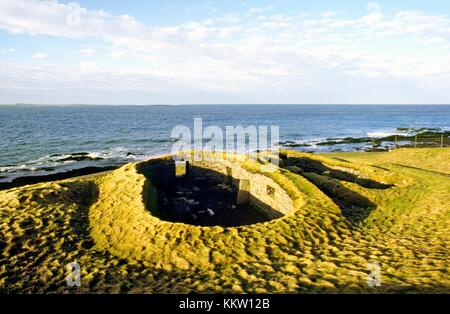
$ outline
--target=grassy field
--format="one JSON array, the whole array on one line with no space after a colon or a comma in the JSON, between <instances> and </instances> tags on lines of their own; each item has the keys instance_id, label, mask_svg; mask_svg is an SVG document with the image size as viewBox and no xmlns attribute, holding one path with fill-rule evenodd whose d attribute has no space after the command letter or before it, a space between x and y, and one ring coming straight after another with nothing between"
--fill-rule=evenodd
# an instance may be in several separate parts
<instances>
[{"instance_id":1,"label":"grassy field","mask_svg":"<svg viewBox=\"0 0 450 314\"><path fill-rule=\"evenodd\" d=\"M253 225L233 228L205 227L165 222L153 217L145 206L146 190L145 176L139 174L135 164L129 164L108 174L49 183L44 183L0 191L0 293L104 292L109 293L239 292L256 293L331 293L450 292L449 244L450 240L450 148L421 148L379 153L334 153L318 155L287 151L283 152L283 168L270 175L294 200L297 211L280 219ZM82 271L82 287L70 289L66 284L66 264L78 261ZM380 265L381 286L369 288L367 279L372 261ZM249 171L258 172L255 163L245 162L241 165Z\"/></svg>"}]
</instances>

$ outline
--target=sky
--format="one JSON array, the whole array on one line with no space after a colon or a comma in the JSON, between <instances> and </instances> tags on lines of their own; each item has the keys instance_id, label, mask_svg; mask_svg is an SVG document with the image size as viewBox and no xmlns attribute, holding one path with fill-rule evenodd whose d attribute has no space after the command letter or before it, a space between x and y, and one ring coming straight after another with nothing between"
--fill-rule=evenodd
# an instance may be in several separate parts
<instances>
[{"instance_id":1,"label":"sky","mask_svg":"<svg viewBox=\"0 0 450 314\"><path fill-rule=\"evenodd\" d=\"M0 0L0 104L28 103L47 104L310 104L450 104L450 0L346 1L323 0L311 1L288 0L148 1L126 0L85 0L76 2L59 0Z\"/></svg>"}]
</instances>

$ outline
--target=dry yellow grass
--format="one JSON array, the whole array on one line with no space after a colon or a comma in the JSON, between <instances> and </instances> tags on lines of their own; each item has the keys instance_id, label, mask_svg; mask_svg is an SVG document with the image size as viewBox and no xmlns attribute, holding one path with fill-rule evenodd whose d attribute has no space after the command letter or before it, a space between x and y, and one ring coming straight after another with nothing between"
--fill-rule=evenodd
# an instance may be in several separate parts
<instances>
[{"instance_id":1,"label":"dry yellow grass","mask_svg":"<svg viewBox=\"0 0 450 314\"><path fill-rule=\"evenodd\" d=\"M403 149L387 153L337 153L318 156L294 152L284 152L293 158L304 158L318 162L330 168L355 173L361 178L395 186L385 189L366 187L359 181L352 182L330 178L323 174L304 172L298 174L282 169L270 175L294 199L297 209L294 213L277 220L259 224L234 228L202 227L162 221L151 215L144 205L145 178L136 171L136 164L130 164L104 176L33 185L0 192L0 292L128 292L238 292L261 293L286 292L450 292L449 241L450 207L449 203L450 181L448 164L450 149ZM68 288L65 281L65 264L77 261L82 267L82 288ZM378 262L381 266L381 287L367 287L368 262ZM344 213L339 200L363 203ZM250 171L259 171L255 164L243 162L243 167ZM365 209L364 220L357 213ZM364 209L365 202L372 205Z\"/></svg>"}]
</instances>

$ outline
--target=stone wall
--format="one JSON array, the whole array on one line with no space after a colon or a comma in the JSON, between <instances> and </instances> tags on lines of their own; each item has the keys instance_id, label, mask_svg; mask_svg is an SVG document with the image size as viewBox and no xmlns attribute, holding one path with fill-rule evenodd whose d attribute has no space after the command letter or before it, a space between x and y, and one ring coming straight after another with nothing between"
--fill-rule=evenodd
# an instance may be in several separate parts
<instances>
[{"instance_id":1,"label":"stone wall","mask_svg":"<svg viewBox=\"0 0 450 314\"><path fill-rule=\"evenodd\" d=\"M192 166L212 170L227 176L231 175L236 182L239 182L239 189L237 203L249 202L259 210L264 215L269 218L279 218L294 211L294 205L293 201L288 195L285 190L270 178L260 174L251 173L241 167L238 163L234 163L227 160L204 160L202 161L192 161Z\"/></svg>"},{"instance_id":2,"label":"stone wall","mask_svg":"<svg viewBox=\"0 0 450 314\"><path fill-rule=\"evenodd\" d=\"M244 169L236 162L232 162L224 159L214 160L191 161L186 164L186 169L183 163L176 163L172 160L167 158L163 158L141 163L139 173L145 173L152 185L161 187L166 185L170 185L174 182L176 175L189 175L196 176L195 167L213 171L219 174L216 178L231 178L227 183L234 184L238 190L236 203L241 204L249 203L259 210L260 214L270 219L279 218L294 211L294 205L293 201L288 195L285 190L278 185L275 181L268 177L260 174L254 174Z\"/></svg>"},{"instance_id":3,"label":"stone wall","mask_svg":"<svg viewBox=\"0 0 450 314\"><path fill-rule=\"evenodd\" d=\"M157 187L161 187L173 184L176 178L176 164L173 160L166 158L162 158L158 159L154 159L146 162L141 163L138 168L139 173L143 173L152 184Z\"/></svg>"}]
</instances>

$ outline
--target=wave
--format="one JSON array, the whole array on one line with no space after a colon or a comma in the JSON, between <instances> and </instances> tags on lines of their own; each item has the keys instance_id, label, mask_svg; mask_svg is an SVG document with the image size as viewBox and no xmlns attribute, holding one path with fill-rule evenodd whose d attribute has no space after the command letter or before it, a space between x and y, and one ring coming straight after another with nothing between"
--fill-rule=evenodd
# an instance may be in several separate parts
<instances>
[{"instance_id":1,"label":"wave","mask_svg":"<svg viewBox=\"0 0 450 314\"><path fill-rule=\"evenodd\" d=\"M444 133L448 131L447 127L442 128L428 127L400 127L393 130L382 130L370 132L367 132L367 136L373 138L386 138L390 136L396 136L394 135L405 136L414 136L420 134L426 133L435 134Z\"/></svg>"},{"instance_id":2,"label":"wave","mask_svg":"<svg viewBox=\"0 0 450 314\"><path fill-rule=\"evenodd\" d=\"M400 135L405 135L405 133L398 132L392 131L375 131L373 132L367 132L367 136L371 138L383 138L391 136Z\"/></svg>"},{"instance_id":3,"label":"wave","mask_svg":"<svg viewBox=\"0 0 450 314\"><path fill-rule=\"evenodd\" d=\"M164 155L162 151L158 152L152 152L148 150L138 149L128 149L124 147L115 147L110 149L80 152L64 153L48 155L18 164L9 164L4 166L0 166L0 182L8 182L19 177L30 176L54 174L55 173L70 171L87 167L104 167L119 166L126 163L131 162L144 160L156 156Z\"/></svg>"},{"instance_id":4,"label":"wave","mask_svg":"<svg viewBox=\"0 0 450 314\"><path fill-rule=\"evenodd\" d=\"M450 137L449 127L438 128L428 127L408 127L404 128L377 130L367 132L365 136L360 137L344 136L322 139L300 139L302 140L291 139L281 142L280 145L285 148L292 148L296 150L318 152L341 151L387 151L398 146L406 146L411 145L411 141L417 136L428 141L430 145L438 145L441 141L441 136Z\"/></svg>"},{"instance_id":5,"label":"wave","mask_svg":"<svg viewBox=\"0 0 450 314\"><path fill-rule=\"evenodd\" d=\"M65 152L48 155L35 159L15 164L8 163L0 167L0 181L6 181L23 176L45 175L87 167L102 167L119 166L125 163L144 160L170 153L170 142L157 139L153 141L160 145L143 146L134 144L135 147L125 147L121 146L83 151ZM448 128L409 128L385 129L368 131L365 136L359 137L342 136L325 138L316 136L296 138L292 136L279 143L282 148L311 152L352 151L388 150L397 145L408 145L417 133L431 139L435 134L439 134L439 144L441 140L441 134L445 134L446 138L450 136ZM399 135L395 144L394 135Z\"/></svg>"}]
</instances>

